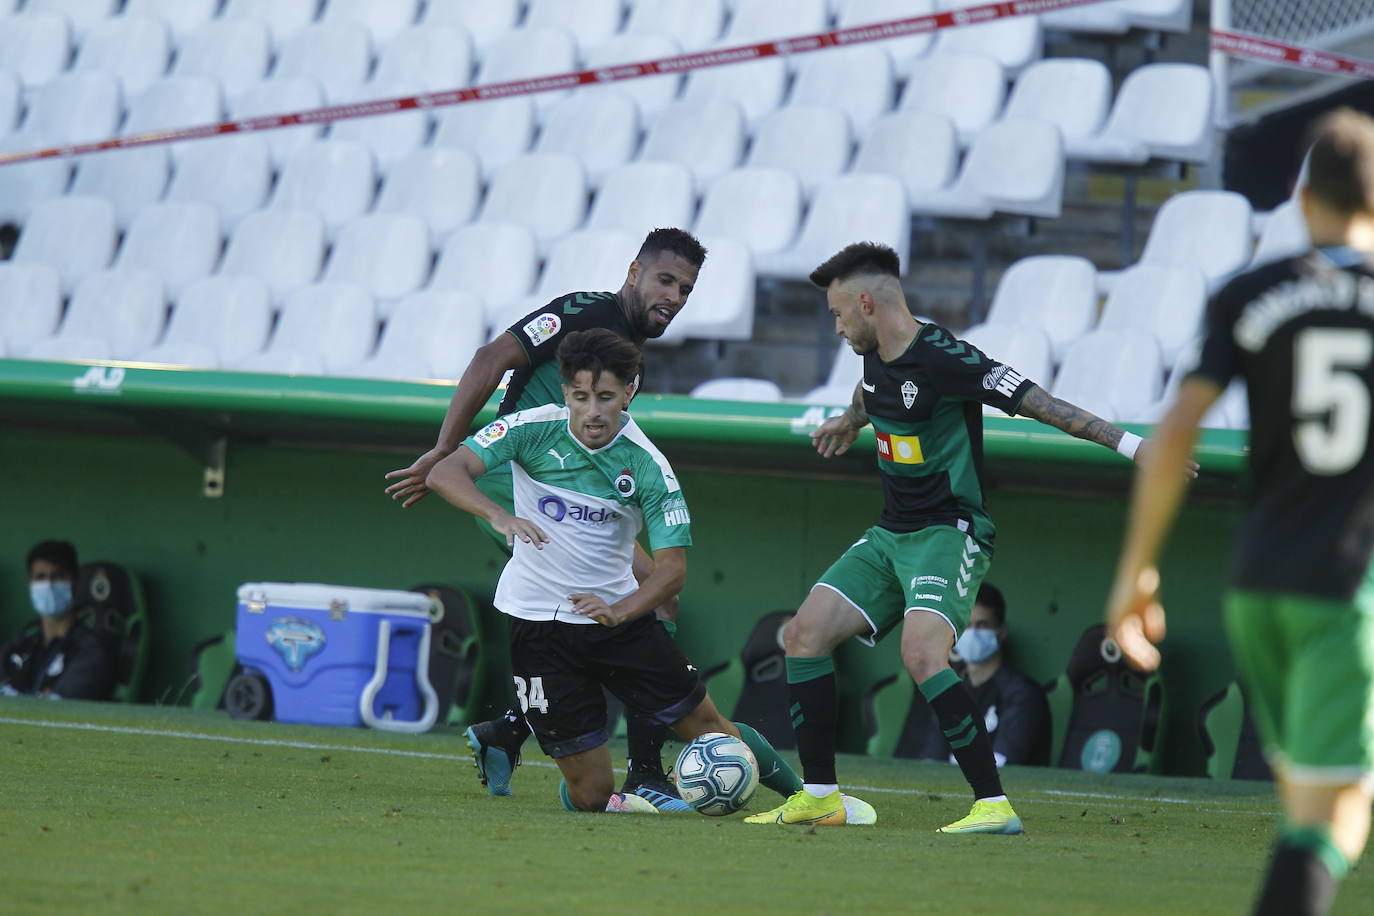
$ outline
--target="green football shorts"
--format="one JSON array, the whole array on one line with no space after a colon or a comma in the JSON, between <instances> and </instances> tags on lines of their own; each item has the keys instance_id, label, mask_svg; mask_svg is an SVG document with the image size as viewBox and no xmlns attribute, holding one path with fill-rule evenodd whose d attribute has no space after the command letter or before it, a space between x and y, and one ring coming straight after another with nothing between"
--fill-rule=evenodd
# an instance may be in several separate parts
<instances>
[{"instance_id":1,"label":"green football shorts","mask_svg":"<svg viewBox=\"0 0 1374 916\"><path fill-rule=\"evenodd\" d=\"M1225 621L1248 693L1253 719L1268 752L1284 765L1286 774L1293 782L1317 785L1345 785L1369 778L1374 770L1374 584L1368 577L1353 601L1343 602L1296 595L1233 590L1226 597Z\"/></svg>"},{"instance_id":2,"label":"green football shorts","mask_svg":"<svg viewBox=\"0 0 1374 916\"><path fill-rule=\"evenodd\" d=\"M898 534L879 527L872 527L821 576L816 585L836 592L864 616L872 631L858 639L870 646L893 629L909 610L933 611L950 623L956 638L968 622L978 589L990 563L991 548L956 528L943 525L934 525L918 531Z\"/></svg>"}]
</instances>

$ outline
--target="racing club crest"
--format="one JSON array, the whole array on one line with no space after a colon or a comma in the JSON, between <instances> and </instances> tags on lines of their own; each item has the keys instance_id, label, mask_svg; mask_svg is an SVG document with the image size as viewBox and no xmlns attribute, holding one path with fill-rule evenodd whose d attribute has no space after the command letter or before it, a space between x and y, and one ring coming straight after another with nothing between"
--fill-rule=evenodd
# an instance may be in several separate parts
<instances>
[{"instance_id":1,"label":"racing club crest","mask_svg":"<svg viewBox=\"0 0 1374 916\"><path fill-rule=\"evenodd\" d=\"M614 485L617 492L622 498L627 498L633 495L636 490L636 484L629 468L625 468L614 480Z\"/></svg>"}]
</instances>

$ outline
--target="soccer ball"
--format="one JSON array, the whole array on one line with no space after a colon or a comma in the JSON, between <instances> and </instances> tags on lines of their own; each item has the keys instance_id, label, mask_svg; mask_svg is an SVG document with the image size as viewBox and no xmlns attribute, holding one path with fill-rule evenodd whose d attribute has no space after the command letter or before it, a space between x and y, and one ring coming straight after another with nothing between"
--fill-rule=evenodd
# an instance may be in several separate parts
<instances>
[{"instance_id":1,"label":"soccer ball","mask_svg":"<svg viewBox=\"0 0 1374 916\"><path fill-rule=\"evenodd\" d=\"M723 733L706 733L695 738L684 747L676 762L674 778L681 797L697 812L710 816L724 816L738 811L748 803L757 789L759 781L757 762L752 752L739 738Z\"/></svg>"}]
</instances>

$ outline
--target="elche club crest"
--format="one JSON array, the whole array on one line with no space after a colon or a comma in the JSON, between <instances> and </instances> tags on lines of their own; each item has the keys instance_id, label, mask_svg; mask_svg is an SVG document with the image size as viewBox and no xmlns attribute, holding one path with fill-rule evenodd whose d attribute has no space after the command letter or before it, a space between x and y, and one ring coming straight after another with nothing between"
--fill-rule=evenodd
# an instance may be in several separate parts
<instances>
[{"instance_id":1,"label":"elche club crest","mask_svg":"<svg viewBox=\"0 0 1374 916\"><path fill-rule=\"evenodd\" d=\"M633 495L636 490L636 483L630 471L627 467L614 479L614 486L618 494L623 498L627 498Z\"/></svg>"},{"instance_id":2,"label":"elche club crest","mask_svg":"<svg viewBox=\"0 0 1374 916\"><path fill-rule=\"evenodd\" d=\"M904 405L907 409L911 409L917 396L919 389L912 381L908 380L903 382L900 390L903 399Z\"/></svg>"}]
</instances>

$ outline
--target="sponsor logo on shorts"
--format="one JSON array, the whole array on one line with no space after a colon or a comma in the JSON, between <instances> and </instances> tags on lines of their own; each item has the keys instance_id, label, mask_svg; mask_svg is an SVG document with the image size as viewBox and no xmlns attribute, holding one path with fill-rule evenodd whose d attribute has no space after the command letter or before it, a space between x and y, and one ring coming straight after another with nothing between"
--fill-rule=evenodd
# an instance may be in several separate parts
<instances>
[{"instance_id":1,"label":"sponsor logo on shorts","mask_svg":"<svg viewBox=\"0 0 1374 916\"><path fill-rule=\"evenodd\" d=\"M982 385L986 390L996 390L1005 396L1009 397L1013 395L1016 389L1024 380L1024 376L1008 365L998 365L987 373L983 378Z\"/></svg>"},{"instance_id":2,"label":"sponsor logo on shorts","mask_svg":"<svg viewBox=\"0 0 1374 916\"><path fill-rule=\"evenodd\" d=\"M912 596L912 601L929 600L937 602L942 601L943 596L929 593L919 593Z\"/></svg>"},{"instance_id":3,"label":"sponsor logo on shorts","mask_svg":"<svg viewBox=\"0 0 1374 916\"><path fill-rule=\"evenodd\" d=\"M551 313L542 313L523 326L523 331L535 347L556 335L561 328L561 320L558 315Z\"/></svg>"},{"instance_id":4,"label":"sponsor logo on shorts","mask_svg":"<svg viewBox=\"0 0 1374 916\"><path fill-rule=\"evenodd\" d=\"M607 508L570 504L558 496L550 495L541 498L538 504L538 512L551 521L561 522L567 519L573 521L596 525L617 521L622 518L621 514Z\"/></svg>"},{"instance_id":5,"label":"sponsor logo on shorts","mask_svg":"<svg viewBox=\"0 0 1374 916\"><path fill-rule=\"evenodd\" d=\"M923 576L914 577L911 581L910 587L914 589L923 586L934 586L942 588L947 588L948 584L948 580L943 577L931 575L921 575Z\"/></svg>"},{"instance_id":6,"label":"sponsor logo on shorts","mask_svg":"<svg viewBox=\"0 0 1374 916\"><path fill-rule=\"evenodd\" d=\"M919 391L918 387L911 381L908 380L903 382L900 390L903 398L904 405L907 409L911 409Z\"/></svg>"},{"instance_id":7,"label":"sponsor logo on shorts","mask_svg":"<svg viewBox=\"0 0 1374 916\"><path fill-rule=\"evenodd\" d=\"M505 436L509 430L507 423L502 420L496 420L474 434L474 441L485 449Z\"/></svg>"},{"instance_id":8,"label":"sponsor logo on shorts","mask_svg":"<svg viewBox=\"0 0 1374 916\"><path fill-rule=\"evenodd\" d=\"M885 461L889 461L900 464L917 464L925 462L919 436L897 436L879 432L877 436L877 446L879 458Z\"/></svg>"}]
</instances>

